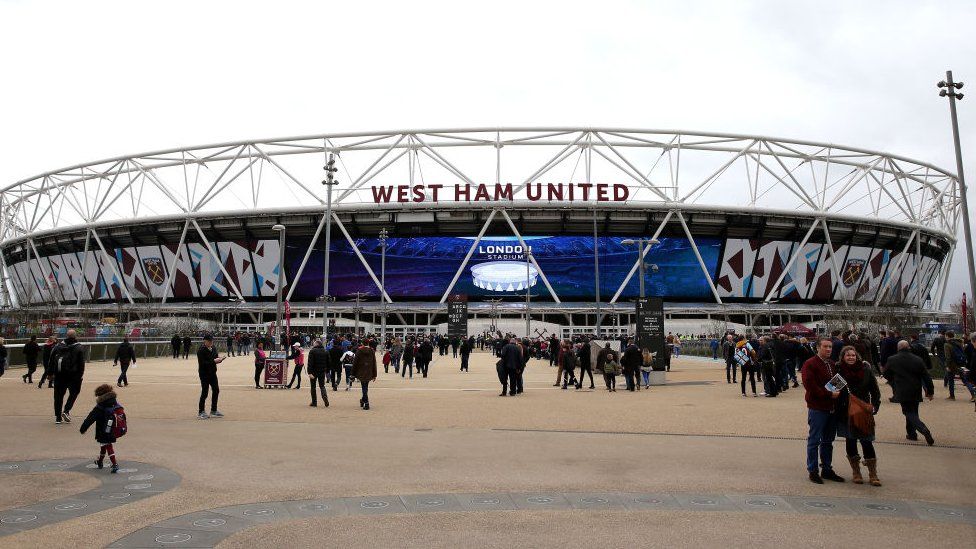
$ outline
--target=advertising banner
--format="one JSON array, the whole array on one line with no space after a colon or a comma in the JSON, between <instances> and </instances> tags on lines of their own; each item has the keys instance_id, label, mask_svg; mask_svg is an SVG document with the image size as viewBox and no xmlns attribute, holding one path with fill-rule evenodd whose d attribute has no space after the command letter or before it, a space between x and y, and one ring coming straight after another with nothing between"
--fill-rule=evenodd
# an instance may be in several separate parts
<instances>
[{"instance_id":1,"label":"advertising banner","mask_svg":"<svg viewBox=\"0 0 976 549\"><path fill-rule=\"evenodd\" d=\"M462 294L452 294L448 300L448 338L463 337L467 335L467 296Z\"/></svg>"},{"instance_id":2,"label":"advertising banner","mask_svg":"<svg viewBox=\"0 0 976 549\"><path fill-rule=\"evenodd\" d=\"M654 297L650 298L645 297L636 300L636 318L637 344L642 351L647 350L654 354L654 365L662 364L666 357L665 351L664 316L663 299Z\"/></svg>"}]
</instances>

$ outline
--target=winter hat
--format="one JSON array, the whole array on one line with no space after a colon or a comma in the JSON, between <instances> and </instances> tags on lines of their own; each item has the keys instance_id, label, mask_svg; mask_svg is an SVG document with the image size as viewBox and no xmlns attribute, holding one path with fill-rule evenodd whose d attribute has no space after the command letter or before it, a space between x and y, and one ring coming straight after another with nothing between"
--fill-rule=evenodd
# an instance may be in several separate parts
<instances>
[{"instance_id":1,"label":"winter hat","mask_svg":"<svg viewBox=\"0 0 976 549\"><path fill-rule=\"evenodd\" d=\"M103 384L98 386L95 390L95 396L97 397L112 392L112 387L107 384Z\"/></svg>"}]
</instances>

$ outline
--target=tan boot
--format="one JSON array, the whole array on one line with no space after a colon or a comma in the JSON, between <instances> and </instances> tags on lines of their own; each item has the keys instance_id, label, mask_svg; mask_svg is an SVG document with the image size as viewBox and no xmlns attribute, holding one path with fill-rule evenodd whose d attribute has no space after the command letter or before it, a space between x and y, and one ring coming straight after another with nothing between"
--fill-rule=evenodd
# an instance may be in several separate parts
<instances>
[{"instance_id":1,"label":"tan boot","mask_svg":"<svg viewBox=\"0 0 976 549\"><path fill-rule=\"evenodd\" d=\"M848 456L849 461L851 465L853 473L852 482L856 484L863 484L863 479L860 468L860 458L859 454L854 456Z\"/></svg>"},{"instance_id":2,"label":"tan boot","mask_svg":"<svg viewBox=\"0 0 976 549\"><path fill-rule=\"evenodd\" d=\"M878 477L877 470L877 458L870 459L864 459L864 465L868 468L870 485L874 486L880 486L882 485Z\"/></svg>"}]
</instances>

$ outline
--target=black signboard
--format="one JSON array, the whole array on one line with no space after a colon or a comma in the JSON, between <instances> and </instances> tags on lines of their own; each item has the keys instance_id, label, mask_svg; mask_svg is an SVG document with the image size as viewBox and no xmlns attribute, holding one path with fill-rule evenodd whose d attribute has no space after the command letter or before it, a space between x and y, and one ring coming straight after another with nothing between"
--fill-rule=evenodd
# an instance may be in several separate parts
<instances>
[{"instance_id":1,"label":"black signboard","mask_svg":"<svg viewBox=\"0 0 976 549\"><path fill-rule=\"evenodd\" d=\"M448 300L448 337L452 338L457 337L459 338L467 335L467 296L463 294L452 294Z\"/></svg>"},{"instance_id":2,"label":"black signboard","mask_svg":"<svg viewBox=\"0 0 976 549\"><path fill-rule=\"evenodd\" d=\"M638 345L642 350L646 349L654 353L655 365L663 365L666 359L663 299L655 297L637 299L636 305L636 325Z\"/></svg>"}]
</instances>

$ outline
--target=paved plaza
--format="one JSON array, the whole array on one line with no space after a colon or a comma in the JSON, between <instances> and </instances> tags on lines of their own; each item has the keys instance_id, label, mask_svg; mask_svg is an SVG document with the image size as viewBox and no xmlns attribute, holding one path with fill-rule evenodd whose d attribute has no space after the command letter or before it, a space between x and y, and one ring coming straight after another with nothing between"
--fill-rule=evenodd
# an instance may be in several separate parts
<instances>
[{"instance_id":1,"label":"paved plaza","mask_svg":"<svg viewBox=\"0 0 976 549\"><path fill-rule=\"evenodd\" d=\"M667 386L637 393L596 391L554 388L556 370L543 361L530 361L523 396L499 398L492 356L476 352L469 373L459 372L457 359L436 356L427 379L382 373L370 390L371 411L358 408L359 386L329 394L331 407L309 408L307 377L300 390L255 390L250 356L231 358L220 365L220 409L227 417L202 421L195 418L199 389L195 360L143 359L129 373L131 386L116 390L129 415L130 433L115 446L122 470L116 476L89 466L98 449L90 432L82 437L77 428L94 401L93 388L118 374L108 363L89 363L71 425L54 425L51 390L22 384L17 369L0 378L0 547L249 547L269 545L332 547L580 546L749 545L837 546L839 535L848 543L969 546L976 535L976 477L968 473L976 453L972 404L946 401L939 385L936 400L922 405L921 414L937 438L935 447L905 441L901 412L885 398L877 418L879 467L883 486L808 483L804 465L806 415L802 389L792 389L775 399L741 398L717 361L695 358L676 359ZM835 469L850 479L842 443L835 444Z\"/></svg>"}]
</instances>

